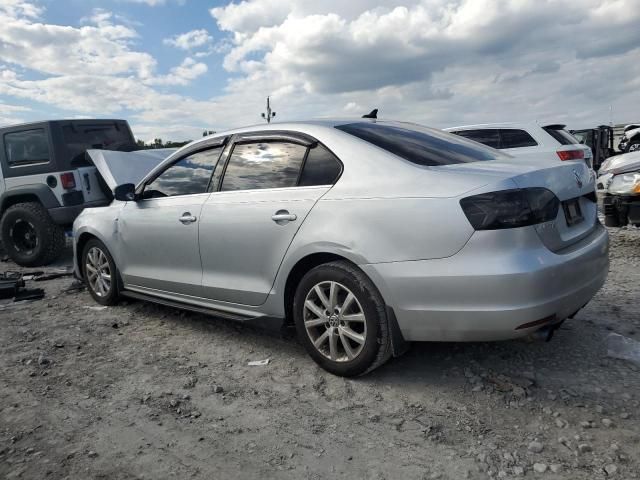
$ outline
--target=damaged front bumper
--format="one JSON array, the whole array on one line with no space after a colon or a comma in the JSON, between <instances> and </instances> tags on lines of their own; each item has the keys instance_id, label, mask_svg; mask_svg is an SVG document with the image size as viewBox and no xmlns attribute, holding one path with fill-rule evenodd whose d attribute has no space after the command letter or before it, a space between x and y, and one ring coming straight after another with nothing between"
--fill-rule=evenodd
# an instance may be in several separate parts
<instances>
[{"instance_id":1,"label":"damaged front bumper","mask_svg":"<svg viewBox=\"0 0 640 480\"><path fill-rule=\"evenodd\" d=\"M640 195L619 195L605 194L603 198L603 208L605 216L617 217L622 224L631 223L635 225L640 224Z\"/></svg>"}]
</instances>

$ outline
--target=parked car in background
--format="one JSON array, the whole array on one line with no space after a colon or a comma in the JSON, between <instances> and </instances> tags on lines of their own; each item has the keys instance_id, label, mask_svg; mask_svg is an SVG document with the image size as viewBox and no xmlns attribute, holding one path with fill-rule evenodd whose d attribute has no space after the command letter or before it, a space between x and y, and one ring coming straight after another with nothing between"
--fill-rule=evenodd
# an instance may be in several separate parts
<instances>
[{"instance_id":1,"label":"parked car in background","mask_svg":"<svg viewBox=\"0 0 640 480\"><path fill-rule=\"evenodd\" d=\"M124 175L102 172L116 198L111 206L84 210L73 224L75 273L84 279L93 298L102 305L115 304L122 295L250 322L276 318L292 321L309 355L328 372L348 376L366 373L402 352L406 341L481 341L511 339L535 333L548 338L561 322L585 306L605 281L608 269L608 235L596 217L596 200L589 170L584 163L562 162L529 164L467 139L413 124L360 119L349 121L322 121L263 125L218 133L189 144L170 156L138 182L115 185ZM106 161L95 163L102 169L109 169L108 157L126 154L100 151Z\"/></svg>"},{"instance_id":2,"label":"parked car in background","mask_svg":"<svg viewBox=\"0 0 640 480\"><path fill-rule=\"evenodd\" d=\"M592 163L593 169L597 171L605 160L619 153L614 148L614 128L607 125L601 125L595 128L572 130L570 132L580 143L589 147L592 151Z\"/></svg>"},{"instance_id":3,"label":"parked car in background","mask_svg":"<svg viewBox=\"0 0 640 480\"><path fill-rule=\"evenodd\" d=\"M602 164L597 182L597 187L602 197L606 226L619 227L624 226L630 223L640 227L640 150L609 158Z\"/></svg>"},{"instance_id":4,"label":"parked car in background","mask_svg":"<svg viewBox=\"0 0 640 480\"><path fill-rule=\"evenodd\" d=\"M591 149L584 145L567 131L564 125L555 124L542 126L536 123L492 123L445 128L445 131L459 135L505 152L518 158L527 159L546 159L557 161L577 160L586 163L588 167L593 167L592 159L593 155Z\"/></svg>"},{"instance_id":5,"label":"parked car in background","mask_svg":"<svg viewBox=\"0 0 640 480\"><path fill-rule=\"evenodd\" d=\"M85 156L87 148L111 150L132 150L137 147L128 123L123 120L104 120L84 119L45 121L0 128L0 234L2 243L10 258L20 265L30 267L48 264L57 258L65 245L65 227L70 228L74 220L83 208L110 204L111 198L95 168Z\"/></svg>"},{"instance_id":6,"label":"parked car in background","mask_svg":"<svg viewBox=\"0 0 640 480\"><path fill-rule=\"evenodd\" d=\"M618 146L620 151L627 153L631 152L640 151L640 124L631 124L624 127L624 132L621 138Z\"/></svg>"}]
</instances>

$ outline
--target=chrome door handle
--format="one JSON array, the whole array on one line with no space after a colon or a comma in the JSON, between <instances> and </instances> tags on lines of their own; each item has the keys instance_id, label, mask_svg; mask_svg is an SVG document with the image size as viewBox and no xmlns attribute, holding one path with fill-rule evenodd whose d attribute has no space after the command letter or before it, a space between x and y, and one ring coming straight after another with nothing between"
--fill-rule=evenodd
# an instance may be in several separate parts
<instances>
[{"instance_id":1,"label":"chrome door handle","mask_svg":"<svg viewBox=\"0 0 640 480\"><path fill-rule=\"evenodd\" d=\"M286 210L279 210L273 215L272 215L271 219L275 222L279 224L283 224L288 222L297 220L297 215L293 214L291 214Z\"/></svg>"},{"instance_id":2,"label":"chrome door handle","mask_svg":"<svg viewBox=\"0 0 640 480\"><path fill-rule=\"evenodd\" d=\"M190 212L185 212L179 219L180 222L186 225L195 222L197 219L197 217L190 214Z\"/></svg>"}]
</instances>

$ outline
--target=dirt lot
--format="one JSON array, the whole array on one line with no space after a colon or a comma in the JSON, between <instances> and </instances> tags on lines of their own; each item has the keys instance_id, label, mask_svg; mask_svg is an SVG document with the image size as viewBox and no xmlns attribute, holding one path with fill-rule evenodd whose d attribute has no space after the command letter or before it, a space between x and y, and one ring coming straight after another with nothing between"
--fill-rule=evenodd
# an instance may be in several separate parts
<instances>
[{"instance_id":1,"label":"dirt lot","mask_svg":"<svg viewBox=\"0 0 640 480\"><path fill-rule=\"evenodd\" d=\"M73 280L69 277L39 283L47 291L45 300L0 307L0 478L88 479L171 478L411 479L512 478L579 479L640 478L640 367L606 356L605 337L612 331L640 341L640 229L612 230L611 270L608 282L589 306L561 328L551 343L517 341L488 344L417 344L403 357L362 378L350 380L334 377L317 368L294 339L286 339L218 319L133 301L100 310L86 292L63 293ZM267 366L247 366L248 361L269 358ZM0 270L16 269L11 263L2 263Z\"/></svg>"}]
</instances>

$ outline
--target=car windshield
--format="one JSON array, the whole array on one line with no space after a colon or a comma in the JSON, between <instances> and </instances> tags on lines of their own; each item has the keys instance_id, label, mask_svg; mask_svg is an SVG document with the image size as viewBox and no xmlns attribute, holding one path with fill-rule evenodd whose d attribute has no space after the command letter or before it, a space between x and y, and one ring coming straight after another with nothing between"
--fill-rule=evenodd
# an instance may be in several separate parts
<instances>
[{"instance_id":1,"label":"car windshield","mask_svg":"<svg viewBox=\"0 0 640 480\"><path fill-rule=\"evenodd\" d=\"M379 147L415 164L426 166L434 166L502 159L507 157L496 150L483 145L449 133L416 125L397 125L359 122L336 126L336 128Z\"/></svg>"}]
</instances>

